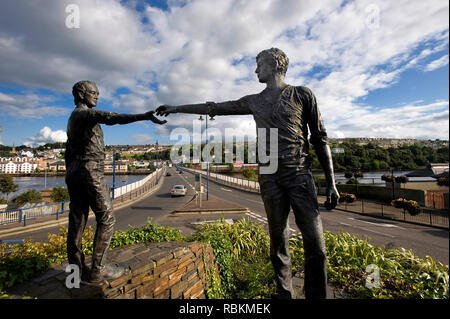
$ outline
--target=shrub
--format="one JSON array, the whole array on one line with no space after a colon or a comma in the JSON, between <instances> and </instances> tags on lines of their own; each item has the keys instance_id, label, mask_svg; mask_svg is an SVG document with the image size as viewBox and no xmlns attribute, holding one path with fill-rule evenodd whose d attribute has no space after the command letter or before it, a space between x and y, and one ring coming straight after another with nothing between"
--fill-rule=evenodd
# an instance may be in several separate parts
<instances>
[{"instance_id":1,"label":"shrub","mask_svg":"<svg viewBox=\"0 0 450 319\"><path fill-rule=\"evenodd\" d=\"M52 190L51 195L51 199L55 202L64 202L69 200L70 198L67 188L58 186L55 186Z\"/></svg>"},{"instance_id":2,"label":"shrub","mask_svg":"<svg viewBox=\"0 0 450 319\"><path fill-rule=\"evenodd\" d=\"M340 193L339 203L345 202L350 203L354 202L356 200L356 196L354 194L348 193Z\"/></svg>"},{"instance_id":3,"label":"shrub","mask_svg":"<svg viewBox=\"0 0 450 319\"><path fill-rule=\"evenodd\" d=\"M439 179L438 177L437 184L440 186L449 186L449 178L447 177L440 177Z\"/></svg>"},{"instance_id":4,"label":"shrub","mask_svg":"<svg viewBox=\"0 0 450 319\"><path fill-rule=\"evenodd\" d=\"M422 208L420 206L416 201L403 199L404 198L399 198L391 201L391 205L397 208L402 208L408 211L409 214L413 216L420 214L422 212Z\"/></svg>"},{"instance_id":5,"label":"shrub","mask_svg":"<svg viewBox=\"0 0 450 319\"><path fill-rule=\"evenodd\" d=\"M393 176L390 174L383 174L381 178L384 181L392 183L393 179Z\"/></svg>"},{"instance_id":6,"label":"shrub","mask_svg":"<svg viewBox=\"0 0 450 319\"><path fill-rule=\"evenodd\" d=\"M252 169L244 169L242 172L243 176L248 179L251 180L258 180L258 175L256 171Z\"/></svg>"},{"instance_id":7,"label":"shrub","mask_svg":"<svg viewBox=\"0 0 450 319\"><path fill-rule=\"evenodd\" d=\"M398 183L407 183L409 179L408 178L407 176L396 176L395 178L395 182Z\"/></svg>"},{"instance_id":8,"label":"shrub","mask_svg":"<svg viewBox=\"0 0 450 319\"><path fill-rule=\"evenodd\" d=\"M363 177L363 173L361 171L358 171L354 172L353 176L356 178L362 178Z\"/></svg>"},{"instance_id":9,"label":"shrub","mask_svg":"<svg viewBox=\"0 0 450 319\"><path fill-rule=\"evenodd\" d=\"M13 202L18 204L35 203L41 201L42 199L40 192L34 189L32 189L27 191L17 196L12 200Z\"/></svg>"},{"instance_id":10,"label":"shrub","mask_svg":"<svg viewBox=\"0 0 450 319\"><path fill-rule=\"evenodd\" d=\"M350 179L345 183L348 184L354 184L352 185L360 184L360 183L356 178L352 178Z\"/></svg>"}]
</instances>

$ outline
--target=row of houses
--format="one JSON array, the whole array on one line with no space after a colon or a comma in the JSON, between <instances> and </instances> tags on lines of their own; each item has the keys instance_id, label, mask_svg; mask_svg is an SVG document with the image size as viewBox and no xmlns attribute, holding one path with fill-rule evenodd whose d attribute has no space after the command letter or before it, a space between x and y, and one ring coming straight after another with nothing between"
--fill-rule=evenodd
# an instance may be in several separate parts
<instances>
[{"instance_id":1,"label":"row of houses","mask_svg":"<svg viewBox=\"0 0 450 319\"><path fill-rule=\"evenodd\" d=\"M25 173L29 173L33 172L38 169L46 169L47 164L42 158L38 158L25 156L23 157L18 156L11 158L0 158L0 173L8 174Z\"/></svg>"},{"instance_id":2,"label":"row of houses","mask_svg":"<svg viewBox=\"0 0 450 319\"><path fill-rule=\"evenodd\" d=\"M66 165L65 161L61 159L51 160L44 160L43 158L27 157L22 157L18 156L13 158L0 158L0 174L22 174L35 172L37 170L41 170L60 171L58 172L66 171ZM157 161L150 162L152 161L117 160L116 163L116 172L121 173L129 172L129 166L138 169L147 169L151 163L152 165L157 166ZM113 172L113 160L105 160L105 172Z\"/></svg>"}]
</instances>

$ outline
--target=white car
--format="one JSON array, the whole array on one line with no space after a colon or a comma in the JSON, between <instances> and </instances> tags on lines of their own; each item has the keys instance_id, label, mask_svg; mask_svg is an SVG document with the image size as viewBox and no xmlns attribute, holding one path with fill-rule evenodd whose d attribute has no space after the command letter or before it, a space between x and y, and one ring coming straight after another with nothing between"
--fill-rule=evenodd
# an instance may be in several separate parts
<instances>
[{"instance_id":1,"label":"white car","mask_svg":"<svg viewBox=\"0 0 450 319\"><path fill-rule=\"evenodd\" d=\"M171 197L176 196L185 196L187 191L187 188L183 185L174 185L170 191Z\"/></svg>"}]
</instances>

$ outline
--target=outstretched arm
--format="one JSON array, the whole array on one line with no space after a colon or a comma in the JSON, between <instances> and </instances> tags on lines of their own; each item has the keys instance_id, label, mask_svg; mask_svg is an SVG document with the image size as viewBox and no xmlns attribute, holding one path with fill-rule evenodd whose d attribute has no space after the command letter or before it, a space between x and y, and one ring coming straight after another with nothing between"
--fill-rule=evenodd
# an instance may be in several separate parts
<instances>
[{"instance_id":1,"label":"outstretched arm","mask_svg":"<svg viewBox=\"0 0 450 319\"><path fill-rule=\"evenodd\" d=\"M127 124L138 121L149 120L157 124L164 124L168 121L160 120L154 116L155 111L150 111L145 113L139 114L121 114L113 112L104 111L98 110L93 110L88 110L89 114L89 118L98 123L107 124L105 125Z\"/></svg>"},{"instance_id":2,"label":"outstretched arm","mask_svg":"<svg viewBox=\"0 0 450 319\"><path fill-rule=\"evenodd\" d=\"M171 113L177 113L200 114L207 114L211 116L222 115L239 115L252 114L251 110L250 105L251 96L246 96L238 100L222 102L221 103L209 102L198 104L179 105L179 106L162 105L156 109L156 114L159 116L166 116Z\"/></svg>"}]
</instances>

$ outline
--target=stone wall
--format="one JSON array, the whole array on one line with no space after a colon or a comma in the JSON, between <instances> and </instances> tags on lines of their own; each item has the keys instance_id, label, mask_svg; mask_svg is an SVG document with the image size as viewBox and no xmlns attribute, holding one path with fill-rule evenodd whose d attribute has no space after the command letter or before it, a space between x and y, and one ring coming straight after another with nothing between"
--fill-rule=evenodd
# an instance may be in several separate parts
<instances>
[{"instance_id":1,"label":"stone wall","mask_svg":"<svg viewBox=\"0 0 450 319\"><path fill-rule=\"evenodd\" d=\"M172 242L133 245L117 248L108 252L107 259L112 263L125 267L128 271L123 276L112 281L106 281L101 284L93 285L80 284L80 288L67 289L65 282L68 275L65 271L67 263L57 265L38 277L14 288L7 293L17 296L28 296L47 299L86 298L120 299L189 299L206 298L207 281L206 268L215 267L213 249L208 245L196 243Z\"/></svg>"}]
</instances>

